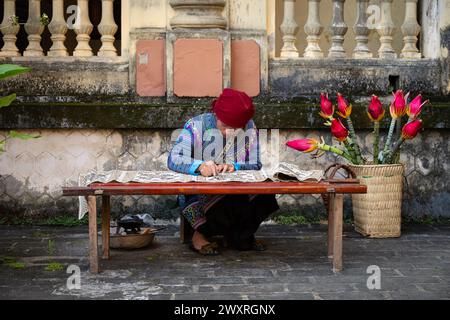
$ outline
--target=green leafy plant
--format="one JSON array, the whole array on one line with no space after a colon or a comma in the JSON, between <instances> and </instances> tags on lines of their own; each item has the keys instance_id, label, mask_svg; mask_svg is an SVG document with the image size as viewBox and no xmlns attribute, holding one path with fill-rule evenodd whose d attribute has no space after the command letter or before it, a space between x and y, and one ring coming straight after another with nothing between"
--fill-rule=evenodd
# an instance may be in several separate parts
<instances>
[{"instance_id":1,"label":"green leafy plant","mask_svg":"<svg viewBox=\"0 0 450 320\"><path fill-rule=\"evenodd\" d=\"M64 270L64 266L60 263L56 262L51 262L43 269L46 271L52 272L55 271L60 271Z\"/></svg>"},{"instance_id":2,"label":"green leafy plant","mask_svg":"<svg viewBox=\"0 0 450 320\"><path fill-rule=\"evenodd\" d=\"M4 25L0 27L0 30L10 28L15 26L24 25L26 24L24 23L20 23L19 21L19 17L16 15L11 15L13 16L9 16L7 20L10 23L8 24L4 24ZM46 26L50 23L50 20L47 14L45 13L43 13L40 17L40 21L41 25L45 27Z\"/></svg>"},{"instance_id":3,"label":"green leafy plant","mask_svg":"<svg viewBox=\"0 0 450 320\"><path fill-rule=\"evenodd\" d=\"M299 215L280 216L282 215L279 216L275 218L275 220L278 223L284 225L294 225L298 224L301 225L305 225L310 223L306 217Z\"/></svg>"},{"instance_id":4,"label":"green leafy plant","mask_svg":"<svg viewBox=\"0 0 450 320\"><path fill-rule=\"evenodd\" d=\"M0 80L21 74L29 71L31 68L23 67L18 65L10 64L2 64L0 67ZM6 138L0 141L0 153L5 152L5 145L7 140L12 138L16 138L24 140L33 139L38 138L38 135L27 134L18 132L14 130L11 130L6 137ZM1 97L0 98L0 109L6 107L10 106L12 102L16 99L16 95L17 94L14 93Z\"/></svg>"},{"instance_id":5,"label":"green leafy plant","mask_svg":"<svg viewBox=\"0 0 450 320\"><path fill-rule=\"evenodd\" d=\"M6 256L0 256L0 264L3 264L11 268L16 269L24 269L26 265L24 264L26 263L16 261L14 258Z\"/></svg>"},{"instance_id":6,"label":"green leafy plant","mask_svg":"<svg viewBox=\"0 0 450 320\"><path fill-rule=\"evenodd\" d=\"M48 241L48 250L47 250L49 255L53 255L55 251L55 244L54 240L50 239Z\"/></svg>"}]
</instances>

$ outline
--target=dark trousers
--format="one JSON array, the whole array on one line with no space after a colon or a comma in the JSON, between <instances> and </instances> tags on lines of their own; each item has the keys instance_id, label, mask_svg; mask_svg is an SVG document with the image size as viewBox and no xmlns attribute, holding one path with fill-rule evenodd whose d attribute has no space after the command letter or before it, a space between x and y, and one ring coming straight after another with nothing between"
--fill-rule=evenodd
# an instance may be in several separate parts
<instances>
[{"instance_id":1,"label":"dark trousers","mask_svg":"<svg viewBox=\"0 0 450 320\"><path fill-rule=\"evenodd\" d=\"M210 208L206 214L206 223L198 227L198 231L208 237L219 235L223 235L232 246L239 246L254 240L254 235L262 222L269 217L269 215L279 209L275 195L258 195L250 201L248 195L226 195Z\"/></svg>"}]
</instances>

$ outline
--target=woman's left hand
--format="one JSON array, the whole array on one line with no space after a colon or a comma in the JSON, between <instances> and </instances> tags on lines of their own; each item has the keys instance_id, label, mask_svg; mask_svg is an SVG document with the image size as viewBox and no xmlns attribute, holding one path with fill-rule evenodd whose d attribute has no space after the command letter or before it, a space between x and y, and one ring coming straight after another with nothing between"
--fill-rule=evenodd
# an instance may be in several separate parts
<instances>
[{"instance_id":1,"label":"woman's left hand","mask_svg":"<svg viewBox=\"0 0 450 320\"><path fill-rule=\"evenodd\" d=\"M220 172L224 173L226 172L230 172L230 173L235 171L235 168L233 164L220 164L217 166L219 174Z\"/></svg>"}]
</instances>

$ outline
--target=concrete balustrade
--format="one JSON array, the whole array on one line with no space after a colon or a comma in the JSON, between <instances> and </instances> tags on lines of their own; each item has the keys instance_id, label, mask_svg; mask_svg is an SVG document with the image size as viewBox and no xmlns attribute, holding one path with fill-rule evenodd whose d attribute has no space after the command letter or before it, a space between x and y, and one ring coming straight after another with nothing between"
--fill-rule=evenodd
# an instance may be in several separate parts
<instances>
[{"instance_id":1,"label":"concrete balustrade","mask_svg":"<svg viewBox=\"0 0 450 320\"><path fill-rule=\"evenodd\" d=\"M44 50L41 44L43 32L47 26L44 24L43 14L48 14L41 9L42 0L28 0L28 15L26 23L17 21L16 8L16 0L3 0L4 10L3 19L0 26L4 44L0 51L0 56L5 57L13 57L22 55L17 46L17 36L23 23L26 32L28 43L26 48L23 52L23 56L30 57L38 57L45 56ZM52 44L46 55L50 57L65 57L70 55L65 43L69 26L64 14L67 9L63 0L51 0L52 11L51 21L48 25L48 29L52 37L50 37ZM74 28L77 44L72 56L81 57L89 57L94 55L91 45L91 34L95 27L91 22L89 18L89 0L77 0L77 8ZM114 45L115 37L118 27L114 19L114 0L102 0L102 16L100 24L96 27L101 35L101 46L98 52L98 56L106 56L110 57L117 56L117 51Z\"/></svg>"},{"instance_id":2,"label":"concrete balustrade","mask_svg":"<svg viewBox=\"0 0 450 320\"><path fill-rule=\"evenodd\" d=\"M295 4L296 0L284 0L284 16L283 21L280 27L283 35L283 47L281 50L281 58L297 58L299 55L298 50L295 45L296 37L299 27L295 19Z\"/></svg>"},{"instance_id":3,"label":"concrete balustrade","mask_svg":"<svg viewBox=\"0 0 450 320\"><path fill-rule=\"evenodd\" d=\"M363 59L376 57L382 59L402 58L407 59L421 59L421 53L417 45L418 39L421 29L417 19L418 9L418 0L405 0L399 12L399 2L394 3L393 0L383 0L373 3L368 0L357 0L355 5L346 7L346 0L331 0L327 1L313 0L307 0L307 19L303 27L306 35L306 46L303 57L310 59L319 59L324 58L324 38L329 45L327 57L332 58L352 58ZM297 47L303 45L303 35L297 36L299 28L297 21L301 21L303 16L298 16L300 10L306 10L305 4L297 2L297 6L301 6L301 9L296 8L296 0L283 0L282 23L278 26L281 32L282 46L280 52L280 58L296 58L300 57ZM403 41L401 53L398 45L393 43L401 31ZM326 16L329 20L323 23L329 27L325 35L323 32L323 26L321 22L321 16ZM379 39L378 53L375 57L373 53L375 41ZM349 51L348 44L344 47L344 41L353 36L350 42L354 44ZM348 26L351 22L353 26L353 33L348 33ZM400 15L402 18L403 24L397 22ZM321 13L325 7L326 14ZM396 19L392 19L394 14Z\"/></svg>"},{"instance_id":4,"label":"concrete balustrade","mask_svg":"<svg viewBox=\"0 0 450 320\"><path fill-rule=\"evenodd\" d=\"M0 26L3 37L4 45L0 52L0 56L19 56L20 54L16 44L17 39L17 35L20 29L20 26L15 20L16 13L15 0L4 0L4 15L3 20Z\"/></svg>"}]
</instances>

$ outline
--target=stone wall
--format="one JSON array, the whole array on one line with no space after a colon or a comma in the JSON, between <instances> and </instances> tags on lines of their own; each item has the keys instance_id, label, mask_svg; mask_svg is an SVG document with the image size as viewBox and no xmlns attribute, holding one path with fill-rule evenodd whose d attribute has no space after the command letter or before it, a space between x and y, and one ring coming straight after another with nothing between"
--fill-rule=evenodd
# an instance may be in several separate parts
<instances>
[{"instance_id":1,"label":"stone wall","mask_svg":"<svg viewBox=\"0 0 450 320\"><path fill-rule=\"evenodd\" d=\"M77 198L61 198L61 187L76 185L79 173L93 169L102 170L165 170L172 130L79 130L59 129L55 130L25 131L42 135L39 139L23 141L19 140L7 140L6 152L0 156L0 216L54 216L62 214L77 215ZM449 217L450 195L448 184L450 177L449 163L450 149L450 132L434 129L426 131L411 142L405 144L401 159L406 165L405 193L403 214L407 216L420 217L427 215ZM139 213L151 213L155 218L168 219L176 219L178 215L177 203L174 196L155 197L147 196L113 198L113 211L117 216L126 212ZM333 155L327 155L317 160L312 159L307 155L286 148L284 144L286 140L305 137L318 137L323 135L328 142L331 138L326 131L308 130L280 130L280 160L297 163L306 169L323 168L337 160ZM279 198L282 210L309 216L325 213L320 196L298 196L284 195ZM367 129L360 134L360 142L366 155L370 156L372 134ZM345 206L350 209L350 203L348 198ZM346 210L346 214L350 214L351 210Z\"/></svg>"}]
</instances>

